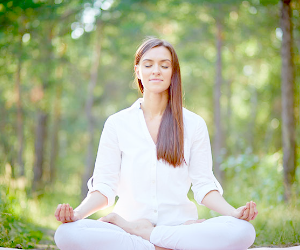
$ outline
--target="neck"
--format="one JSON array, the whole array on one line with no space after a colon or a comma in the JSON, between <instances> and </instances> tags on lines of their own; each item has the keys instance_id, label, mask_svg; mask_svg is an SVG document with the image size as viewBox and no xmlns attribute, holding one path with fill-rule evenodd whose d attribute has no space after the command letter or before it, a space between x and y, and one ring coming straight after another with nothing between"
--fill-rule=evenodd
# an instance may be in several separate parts
<instances>
[{"instance_id":1,"label":"neck","mask_svg":"<svg viewBox=\"0 0 300 250\"><path fill-rule=\"evenodd\" d=\"M141 107L144 113L144 115L150 118L161 117L163 114L165 110L168 103L168 99L169 99L168 95L168 91L166 91L163 93L156 94L154 93L148 93L145 91L143 95L144 102L141 105Z\"/></svg>"}]
</instances>

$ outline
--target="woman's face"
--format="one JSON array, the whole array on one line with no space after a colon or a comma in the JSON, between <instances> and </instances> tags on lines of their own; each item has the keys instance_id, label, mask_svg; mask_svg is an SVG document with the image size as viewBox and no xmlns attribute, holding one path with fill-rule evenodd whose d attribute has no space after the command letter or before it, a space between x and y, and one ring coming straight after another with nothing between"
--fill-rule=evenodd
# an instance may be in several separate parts
<instances>
[{"instance_id":1,"label":"woman's face","mask_svg":"<svg viewBox=\"0 0 300 250\"><path fill-rule=\"evenodd\" d=\"M169 50L163 46L159 46L161 47L156 47L149 50L143 55L138 65L135 66L135 71L137 76L141 81L144 88L144 92L161 93L168 91L168 89L171 83L172 71L172 59L171 54Z\"/></svg>"}]
</instances>

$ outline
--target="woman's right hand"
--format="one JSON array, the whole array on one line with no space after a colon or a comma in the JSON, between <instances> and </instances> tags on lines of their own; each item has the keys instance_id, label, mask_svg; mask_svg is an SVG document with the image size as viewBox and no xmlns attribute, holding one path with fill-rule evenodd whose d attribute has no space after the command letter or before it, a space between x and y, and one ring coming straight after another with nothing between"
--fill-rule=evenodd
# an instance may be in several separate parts
<instances>
[{"instance_id":1,"label":"woman's right hand","mask_svg":"<svg viewBox=\"0 0 300 250\"><path fill-rule=\"evenodd\" d=\"M80 218L77 212L73 210L73 208L68 204L59 204L55 212L55 216L57 220L62 222L63 223L73 222L79 220Z\"/></svg>"}]
</instances>

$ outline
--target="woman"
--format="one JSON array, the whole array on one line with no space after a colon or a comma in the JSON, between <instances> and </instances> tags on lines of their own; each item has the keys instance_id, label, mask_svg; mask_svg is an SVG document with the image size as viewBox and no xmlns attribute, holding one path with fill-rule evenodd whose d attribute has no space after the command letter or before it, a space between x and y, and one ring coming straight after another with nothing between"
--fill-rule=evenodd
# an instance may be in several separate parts
<instances>
[{"instance_id":1,"label":"woman","mask_svg":"<svg viewBox=\"0 0 300 250\"><path fill-rule=\"evenodd\" d=\"M59 204L54 216L63 223L56 232L55 240L58 247L63 250L72 249L144 250L175 249L198 250L246 250L255 240L255 230L249 222L257 216L256 204L252 201L237 209L228 204L222 196L222 188L213 175L210 143L206 124L201 117L183 108L180 71L179 62L174 48L166 41L154 38L150 38L143 43L136 52L135 61L136 78L143 97L135 102L132 106L109 117L104 126L99 145L93 177L88 181L89 193L82 203L74 210L67 204ZM199 203L223 215L218 217L206 220L198 220L197 206L186 197L191 184L195 199ZM83 219L97 211L113 204L117 194L119 199L112 213L98 220Z\"/></svg>"}]
</instances>

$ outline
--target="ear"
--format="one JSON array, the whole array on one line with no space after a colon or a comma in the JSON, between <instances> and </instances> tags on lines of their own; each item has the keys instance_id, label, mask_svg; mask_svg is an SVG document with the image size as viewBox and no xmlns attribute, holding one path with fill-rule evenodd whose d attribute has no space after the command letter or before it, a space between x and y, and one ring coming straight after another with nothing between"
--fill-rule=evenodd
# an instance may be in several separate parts
<instances>
[{"instance_id":1,"label":"ear","mask_svg":"<svg viewBox=\"0 0 300 250\"><path fill-rule=\"evenodd\" d=\"M135 65L134 68L137 78L140 79L139 65Z\"/></svg>"}]
</instances>

